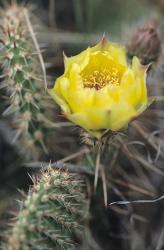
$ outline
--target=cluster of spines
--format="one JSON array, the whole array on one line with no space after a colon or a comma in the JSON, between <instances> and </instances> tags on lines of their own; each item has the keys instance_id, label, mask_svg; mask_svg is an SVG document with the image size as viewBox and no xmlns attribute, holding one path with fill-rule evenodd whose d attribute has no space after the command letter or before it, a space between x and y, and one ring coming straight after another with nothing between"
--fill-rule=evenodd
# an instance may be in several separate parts
<instances>
[{"instance_id":1,"label":"cluster of spines","mask_svg":"<svg viewBox=\"0 0 164 250\"><path fill-rule=\"evenodd\" d=\"M63 172L49 168L48 170L43 172L40 180L36 180L32 189L30 190L28 195L22 205L22 208L12 229L11 235L8 235L9 241L7 245L7 250L20 250L33 249L37 250L44 249L44 250L53 249L57 250L70 249L79 243L84 231L84 224L88 217L88 201L86 198L86 193L84 181L79 179L76 174L71 174L67 172Z\"/></svg>"},{"instance_id":2,"label":"cluster of spines","mask_svg":"<svg viewBox=\"0 0 164 250\"><path fill-rule=\"evenodd\" d=\"M47 152L44 141L47 129L46 120L44 116L46 103L45 95L45 91L41 69L39 62L37 53L25 20L25 7L14 4L5 11L5 9L3 15L1 22L1 48L3 72L4 79L1 83L1 88L6 86L6 91L9 101L8 106L4 112L4 115L12 114L13 119L12 121L12 125L16 130L15 139L19 138L23 145L32 156L36 156L40 146ZM41 77L37 77L40 73Z\"/></svg>"}]
</instances>

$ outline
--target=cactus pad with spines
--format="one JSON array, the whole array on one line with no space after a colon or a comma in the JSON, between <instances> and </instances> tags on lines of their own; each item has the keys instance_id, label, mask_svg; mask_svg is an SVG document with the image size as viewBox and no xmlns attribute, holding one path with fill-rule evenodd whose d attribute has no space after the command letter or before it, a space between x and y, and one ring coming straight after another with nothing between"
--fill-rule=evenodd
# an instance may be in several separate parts
<instances>
[{"instance_id":1,"label":"cactus pad with spines","mask_svg":"<svg viewBox=\"0 0 164 250\"><path fill-rule=\"evenodd\" d=\"M47 250L53 249L57 250L70 249L74 246L78 245L79 240L81 237L84 229L83 225L88 216L88 202L86 198L85 186L83 181L78 178L77 175L66 172L50 169L42 173L40 180L36 180L26 199L22 204L22 208L18 216L15 224L9 237L9 242L6 249L13 250L20 250L33 249L38 250L42 249Z\"/></svg>"},{"instance_id":2,"label":"cactus pad with spines","mask_svg":"<svg viewBox=\"0 0 164 250\"><path fill-rule=\"evenodd\" d=\"M29 30L28 23L26 19L27 9L22 6L13 3L10 7L8 6L1 16L1 26L0 31L1 41L1 54L3 53L1 59L3 71L3 82L0 83L1 88L6 88L7 107L2 114L7 115L11 115L12 119L11 122L12 126L16 131L15 140L20 139L20 148L25 150L27 156L33 159L37 159L41 148L46 154L47 150L45 144L45 138L47 134L47 128L45 114L45 109L47 105L47 99L43 81L43 75L38 56L38 52L34 42L33 43L32 35Z\"/></svg>"}]
</instances>

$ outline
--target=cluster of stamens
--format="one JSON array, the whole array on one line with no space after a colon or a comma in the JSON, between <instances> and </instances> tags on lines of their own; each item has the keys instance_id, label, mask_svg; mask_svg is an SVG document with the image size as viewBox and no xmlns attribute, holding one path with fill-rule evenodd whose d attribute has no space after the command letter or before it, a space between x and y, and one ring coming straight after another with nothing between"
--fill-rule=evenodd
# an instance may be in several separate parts
<instances>
[{"instance_id":1,"label":"cluster of stamens","mask_svg":"<svg viewBox=\"0 0 164 250\"><path fill-rule=\"evenodd\" d=\"M118 70L115 68L113 68L111 69L110 70L108 69L95 70L90 74L83 74L82 76L83 80L83 84L85 88L96 88L94 89L98 90L104 87L109 84L119 85L119 77Z\"/></svg>"}]
</instances>

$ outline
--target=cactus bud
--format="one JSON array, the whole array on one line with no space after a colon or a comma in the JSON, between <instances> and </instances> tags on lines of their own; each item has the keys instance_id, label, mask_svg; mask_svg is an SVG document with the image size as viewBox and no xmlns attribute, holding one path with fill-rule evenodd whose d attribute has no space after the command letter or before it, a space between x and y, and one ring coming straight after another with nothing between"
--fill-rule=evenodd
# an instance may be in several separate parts
<instances>
[{"instance_id":1,"label":"cactus bud","mask_svg":"<svg viewBox=\"0 0 164 250\"><path fill-rule=\"evenodd\" d=\"M134 56L135 56L139 57L142 63L143 64L147 64L149 63L157 60L160 51L161 45L161 43L157 32L156 25L155 21L152 21L152 20L147 23L137 28L132 35L130 41L128 45L127 44L128 55L130 58Z\"/></svg>"}]
</instances>

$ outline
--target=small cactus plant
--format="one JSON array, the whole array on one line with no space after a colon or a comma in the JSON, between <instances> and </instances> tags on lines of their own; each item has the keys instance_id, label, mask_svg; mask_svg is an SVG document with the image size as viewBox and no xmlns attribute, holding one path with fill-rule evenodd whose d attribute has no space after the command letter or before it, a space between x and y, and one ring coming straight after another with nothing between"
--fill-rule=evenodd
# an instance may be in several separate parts
<instances>
[{"instance_id":1,"label":"small cactus plant","mask_svg":"<svg viewBox=\"0 0 164 250\"><path fill-rule=\"evenodd\" d=\"M0 29L1 43L1 57L3 72L3 82L0 84L2 89L4 86L6 89L7 108L3 112L4 115L12 115L12 119L11 124L16 130L15 140L20 139L21 144L21 149L25 149L26 155L27 156L33 159L38 159L40 146L47 154L47 150L45 144L45 140L47 128L46 121L44 114L46 105L46 94L42 78L43 76L38 56L38 52L28 26L29 24L26 19L27 9L14 3L10 6L8 6L1 16L1 25Z\"/></svg>"},{"instance_id":2,"label":"small cactus plant","mask_svg":"<svg viewBox=\"0 0 164 250\"><path fill-rule=\"evenodd\" d=\"M53 249L57 250L70 249L78 243L83 231L83 227L82 225L87 218L88 214L88 203L85 196L84 181L80 180L75 174L71 174L67 172L63 172L49 168L48 170L43 172L40 180L35 180L34 186L29 192L28 196L23 203L22 208L17 218L17 220L12 230L7 247L8 250L12 250L41 249L48 250Z\"/></svg>"}]
</instances>

